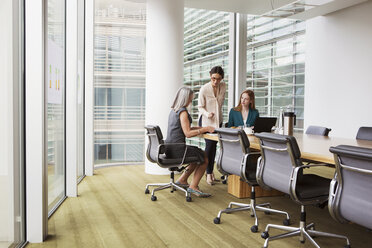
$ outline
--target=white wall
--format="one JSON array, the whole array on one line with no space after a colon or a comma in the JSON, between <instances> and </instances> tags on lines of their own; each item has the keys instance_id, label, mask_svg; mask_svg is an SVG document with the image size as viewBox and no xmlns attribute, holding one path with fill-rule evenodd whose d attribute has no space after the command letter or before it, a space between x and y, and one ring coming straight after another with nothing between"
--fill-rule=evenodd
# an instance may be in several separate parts
<instances>
[{"instance_id":1,"label":"white wall","mask_svg":"<svg viewBox=\"0 0 372 248\"><path fill-rule=\"evenodd\" d=\"M321 125L333 128L329 136L355 138L359 126L372 126L372 53L372 1L339 11L329 15L312 19L306 22L306 33L305 108L305 128L309 125Z\"/></svg>"}]
</instances>

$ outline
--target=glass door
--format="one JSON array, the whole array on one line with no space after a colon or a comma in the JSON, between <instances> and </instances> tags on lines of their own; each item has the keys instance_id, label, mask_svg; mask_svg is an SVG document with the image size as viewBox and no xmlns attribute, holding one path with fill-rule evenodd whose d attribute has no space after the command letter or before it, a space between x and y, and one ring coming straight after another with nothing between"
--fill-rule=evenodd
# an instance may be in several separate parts
<instances>
[{"instance_id":1,"label":"glass door","mask_svg":"<svg viewBox=\"0 0 372 248\"><path fill-rule=\"evenodd\" d=\"M65 49L65 0L48 0L46 4L46 15L45 55L45 59L46 101L46 140L47 148L46 169L48 177L48 208L49 216L56 208L65 196Z\"/></svg>"}]
</instances>

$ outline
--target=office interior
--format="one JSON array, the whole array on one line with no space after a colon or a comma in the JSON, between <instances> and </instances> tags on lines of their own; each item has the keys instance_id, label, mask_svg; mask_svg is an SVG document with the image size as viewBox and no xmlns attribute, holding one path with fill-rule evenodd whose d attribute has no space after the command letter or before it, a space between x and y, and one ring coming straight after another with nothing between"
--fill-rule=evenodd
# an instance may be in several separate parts
<instances>
[{"instance_id":1,"label":"office interior","mask_svg":"<svg viewBox=\"0 0 372 248\"><path fill-rule=\"evenodd\" d=\"M155 0L16 0L3 0L0 4L0 25L3 36L0 40L0 73L2 77L0 88L0 107L2 119L0 123L0 197L0 247L22 247L30 243L41 243L48 238L48 220L68 198L79 197L79 184L88 178L94 179L96 170L112 166L144 166L144 175L165 175L167 171L148 161L145 154L148 143L143 126L156 123L166 133L168 114L175 92L183 85L189 86L197 93L201 86L209 81L209 68L220 64L225 70L228 89L224 106L224 122L228 122L228 110L237 104L240 92L249 87L256 92L256 105L262 116L278 116L281 108L292 107L299 118L295 129L302 133L310 124L333 128L329 136L354 139L360 126L372 126L372 117L370 113L372 85L368 72L372 66L372 28L372 2L365 0L331 0L318 1L268 0L262 1L244 0ZM197 116L197 100L193 100L190 112L196 125ZM201 138L188 139L189 144L204 146Z\"/></svg>"}]
</instances>

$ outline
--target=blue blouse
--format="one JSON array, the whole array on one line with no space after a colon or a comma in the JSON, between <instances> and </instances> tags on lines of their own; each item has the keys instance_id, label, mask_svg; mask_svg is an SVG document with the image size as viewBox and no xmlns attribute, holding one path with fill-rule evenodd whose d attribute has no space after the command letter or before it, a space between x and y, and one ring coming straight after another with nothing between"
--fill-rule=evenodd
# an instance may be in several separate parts
<instances>
[{"instance_id":1,"label":"blue blouse","mask_svg":"<svg viewBox=\"0 0 372 248\"><path fill-rule=\"evenodd\" d=\"M242 115L240 111L237 111L232 108L229 113L228 127L234 127L243 126L244 124ZM248 118L247 116L246 125L249 126L254 126L254 124L259 114L258 110L254 109L249 109Z\"/></svg>"}]
</instances>

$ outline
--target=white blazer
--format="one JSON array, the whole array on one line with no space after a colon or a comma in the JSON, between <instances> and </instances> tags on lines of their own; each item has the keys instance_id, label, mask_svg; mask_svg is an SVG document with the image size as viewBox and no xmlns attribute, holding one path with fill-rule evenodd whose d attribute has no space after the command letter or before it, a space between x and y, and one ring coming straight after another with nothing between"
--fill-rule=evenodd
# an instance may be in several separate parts
<instances>
[{"instance_id":1,"label":"white blazer","mask_svg":"<svg viewBox=\"0 0 372 248\"><path fill-rule=\"evenodd\" d=\"M214 95L213 87L211 81L200 88L198 100L199 119L202 115L202 127L208 126L212 126L216 128L223 122L222 107L225 98L226 88L226 83L220 83L217 90L217 96ZM208 118L208 115L213 111L214 115L212 118Z\"/></svg>"}]
</instances>

